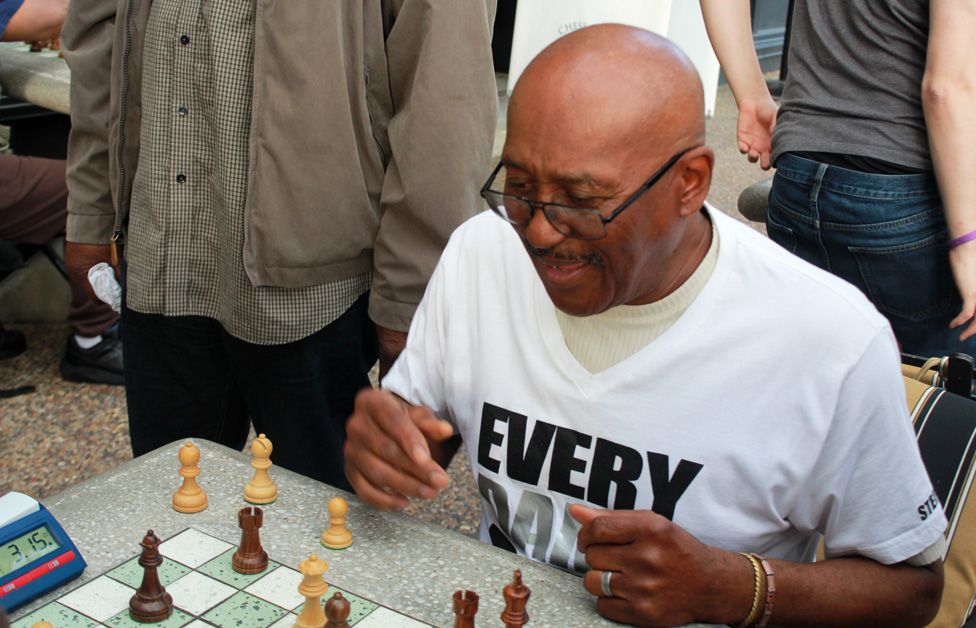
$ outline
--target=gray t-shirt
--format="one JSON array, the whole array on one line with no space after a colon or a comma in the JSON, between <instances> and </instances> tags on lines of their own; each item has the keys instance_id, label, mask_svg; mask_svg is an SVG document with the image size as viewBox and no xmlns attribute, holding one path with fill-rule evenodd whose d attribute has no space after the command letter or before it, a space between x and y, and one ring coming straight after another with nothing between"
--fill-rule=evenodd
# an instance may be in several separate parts
<instances>
[{"instance_id":1,"label":"gray t-shirt","mask_svg":"<svg viewBox=\"0 0 976 628\"><path fill-rule=\"evenodd\" d=\"M932 169L921 99L921 84L925 67L929 25L929 2L925 0L797 0L794 11L789 58L789 70L773 139L773 159L786 152L819 152L870 157L912 168L928 170Z\"/></svg>"}]
</instances>

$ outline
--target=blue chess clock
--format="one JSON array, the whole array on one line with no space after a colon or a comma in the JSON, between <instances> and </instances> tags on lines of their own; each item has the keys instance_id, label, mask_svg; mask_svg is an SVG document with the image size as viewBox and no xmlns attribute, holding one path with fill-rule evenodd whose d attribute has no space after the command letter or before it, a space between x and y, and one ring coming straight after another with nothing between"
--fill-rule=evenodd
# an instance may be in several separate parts
<instances>
[{"instance_id":1,"label":"blue chess clock","mask_svg":"<svg viewBox=\"0 0 976 628\"><path fill-rule=\"evenodd\" d=\"M0 496L0 608L10 611L36 598L50 590L80 575L86 567L85 561L62 527L48 510L36 500L22 493L10 492Z\"/></svg>"}]
</instances>

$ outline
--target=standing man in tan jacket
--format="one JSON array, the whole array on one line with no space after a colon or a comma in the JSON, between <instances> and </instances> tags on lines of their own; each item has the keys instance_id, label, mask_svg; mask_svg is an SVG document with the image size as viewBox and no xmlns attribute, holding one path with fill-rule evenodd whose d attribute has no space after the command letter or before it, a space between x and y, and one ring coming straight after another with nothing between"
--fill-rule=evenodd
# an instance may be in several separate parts
<instances>
[{"instance_id":1,"label":"standing man in tan jacket","mask_svg":"<svg viewBox=\"0 0 976 628\"><path fill-rule=\"evenodd\" d=\"M242 448L250 420L275 443L275 463L338 486L346 486L342 453L346 419L377 355L384 371L402 350L411 317L450 232L479 209L478 185L488 166L496 113L496 96L490 46L495 0L188 0L89 0L71 3L62 41L72 72L72 131L69 147L68 264L79 275L99 261L120 260L124 242L123 346L131 439L136 456L182 437L199 436Z\"/></svg>"}]
</instances>

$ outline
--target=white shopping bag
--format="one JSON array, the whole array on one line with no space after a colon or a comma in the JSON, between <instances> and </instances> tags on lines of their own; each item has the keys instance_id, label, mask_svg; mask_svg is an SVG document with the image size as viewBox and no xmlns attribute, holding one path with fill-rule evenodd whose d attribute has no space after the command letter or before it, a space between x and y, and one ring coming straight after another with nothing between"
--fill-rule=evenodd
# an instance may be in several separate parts
<instances>
[{"instance_id":1,"label":"white shopping bag","mask_svg":"<svg viewBox=\"0 0 976 628\"><path fill-rule=\"evenodd\" d=\"M560 37L585 26L602 23L621 23L639 27L666 36L682 48L696 66L705 88L705 112L709 117L713 114L720 67L708 40L698 2L690 0L563 0L519 0L517 6L508 82L509 94L528 63L542 50Z\"/></svg>"}]
</instances>

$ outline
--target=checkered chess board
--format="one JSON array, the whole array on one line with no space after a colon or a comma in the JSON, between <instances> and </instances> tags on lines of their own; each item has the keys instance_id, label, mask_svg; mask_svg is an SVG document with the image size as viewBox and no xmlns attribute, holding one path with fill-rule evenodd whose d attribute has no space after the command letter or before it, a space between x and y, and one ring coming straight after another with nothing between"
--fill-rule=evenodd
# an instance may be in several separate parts
<instances>
[{"instance_id":1,"label":"checkered chess board","mask_svg":"<svg viewBox=\"0 0 976 628\"><path fill-rule=\"evenodd\" d=\"M59 58L59 51L51 50L47 48L39 52L30 53L30 44L23 42L0 42L0 49L11 51L21 52L25 54L35 55L39 57L55 58Z\"/></svg>"},{"instance_id":2,"label":"checkered chess board","mask_svg":"<svg viewBox=\"0 0 976 628\"><path fill-rule=\"evenodd\" d=\"M232 570L231 561L236 545L191 528L163 541L158 548L165 560L157 570L161 583L173 598L174 609L170 619L150 625L162 628L191 627L240 627L255 628L292 626L306 599L297 592L302 578L301 572L271 560L265 572L245 576ZM131 620L128 613L128 602L142 581L143 571L137 556L12 623L14 628L30 628L36 621L45 620L57 627L148 626ZM323 599L340 590L352 606L348 624L363 628L417 628L429 625L354 594L331 586Z\"/></svg>"}]
</instances>

